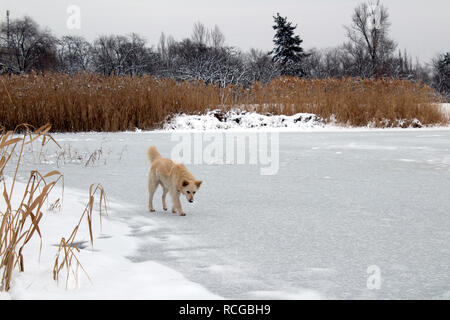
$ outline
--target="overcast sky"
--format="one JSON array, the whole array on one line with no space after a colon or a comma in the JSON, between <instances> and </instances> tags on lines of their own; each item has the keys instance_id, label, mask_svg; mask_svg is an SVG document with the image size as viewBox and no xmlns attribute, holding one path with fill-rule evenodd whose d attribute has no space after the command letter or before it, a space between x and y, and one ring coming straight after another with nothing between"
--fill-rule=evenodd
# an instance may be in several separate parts
<instances>
[{"instance_id":1,"label":"overcast sky","mask_svg":"<svg viewBox=\"0 0 450 320\"><path fill-rule=\"evenodd\" d=\"M135 32L144 36L150 45L156 45L162 31L178 40L190 36L194 22L200 21L210 28L217 24L226 37L226 44L246 50L252 47L267 50L272 48L273 29L273 16L278 12L297 25L297 32L304 41L303 45L305 49L314 48L325 48L339 45L346 40L343 25L350 24L353 8L362 1L356 0L225 0L220 1L210 0L179 0L173 1L127 0L0 0L1 22L5 19L6 9L11 10L11 19L29 15L41 25L49 28L58 36L69 34L77 34L85 36L90 41L101 34L127 34ZM412 57L426 63L437 54L450 50L450 0L383 0L383 4L388 7L391 20L391 36L398 44L398 48L406 49ZM76 4L80 9L81 29L68 29L67 22L69 15L66 8Z\"/></svg>"}]
</instances>

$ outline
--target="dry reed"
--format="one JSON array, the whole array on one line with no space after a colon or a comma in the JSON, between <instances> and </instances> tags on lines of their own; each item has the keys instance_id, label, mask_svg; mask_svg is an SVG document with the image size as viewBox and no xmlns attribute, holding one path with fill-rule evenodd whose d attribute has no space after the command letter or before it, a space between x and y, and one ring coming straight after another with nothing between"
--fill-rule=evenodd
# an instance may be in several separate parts
<instances>
[{"instance_id":1,"label":"dry reed","mask_svg":"<svg viewBox=\"0 0 450 320\"><path fill-rule=\"evenodd\" d=\"M4 207L2 212L0 212L1 221L0 230L0 270L2 274L0 285L0 290L9 291L13 272L16 266L20 272L24 272L24 260L22 252L25 246L32 238L36 233L42 240L42 236L39 227L39 223L43 215L41 210L55 185L60 181L63 183L63 177L59 171L52 171L44 175L35 170L31 172L21 199L16 210L12 201L18 172L24 150L24 146L31 143L39 138L42 138L42 146L49 141L57 142L47 133L50 129L50 124L31 132L31 127L26 124L16 129L24 131L23 137L14 137L14 131L2 131L0 143L0 174L3 178L3 172L11 158L17 148L19 149L12 179L8 188L5 178L3 181L3 193Z\"/></svg>"},{"instance_id":2,"label":"dry reed","mask_svg":"<svg viewBox=\"0 0 450 320\"><path fill-rule=\"evenodd\" d=\"M186 82L176 82L170 79L156 79L149 76L136 77L122 76L106 77L89 73L78 74L72 77L67 74L38 74L4 76L0 77L3 83L0 87L0 120L2 125L9 129L14 128L19 123L29 123L36 126L44 122L51 123L53 130L66 132L87 131L116 131L160 128L167 117L178 113L195 114L204 113L208 110L219 108L225 110L238 107L244 110L268 113L289 115L300 112L314 113L328 121L332 119L341 125L390 127L411 124L416 119L424 125L443 124L449 122L435 103L440 101L434 91L427 85L400 80L384 79L358 79L352 78L313 80L290 77L278 78L264 85L256 82L248 88L230 85L224 88L214 85L205 85L202 81Z\"/></svg>"},{"instance_id":3,"label":"dry reed","mask_svg":"<svg viewBox=\"0 0 450 320\"><path fill-rule=\"evenodd\" d=\"M34 131L31 125L20 125L13 131L0 130L0 175L3 186L3 197L4 203L0 209L0 271L1 275L0 291L6 291L10 289L13 272L17 268L19 272L23 272L25 268L23 249L35 235L39 237L42 249L42 236L39 225L43 215L42 209L54 187L58 182L62 182L62 192L64 192L64 182L63 175L58 171L54 170L44 175L37 171L31 171L30 175L23 192L19 194L20 201L15 210L14 197L17 177L25 147L40 138L42 139L41 147L51 141L60 146L48 133L52 127L48 124ZM68 238L61 239L53 269L53 277L57 281L62 270L66 269L66 288L71 274L78 280L78 271L79 267L88 275L75 254L79 250L76 245L75 238L83 220L87 221L90 239L92 246L94 241L92 224L95 195L99 194L100 199L99 214L101 227L102 210L106 211L106 197L103 187L99 184L90 186L89 193L89 200L77 224ZM7 182L3 175L5 169L11 159L18 159L12 164L14 168L13 175L7 186ZM54 203L50 204L49 211L61 208L61 201L59 197ZM18 136L19 131L24 133Z\"/></svg>"},{"instance_id":4,"label":"dry reed","mask_svg":"<svg viewBox=\"0 0 450 320\"><path fill-rule=\"evenodd\" d=\"M105 211L107 210L106 203L106 196L103 187L99 184L96 185L92 184L89 189L89 200L85 207L77 225L75 227L67 240L63 237L60 242L57 255L54 262L53 275L54 280L59 281L59 276L62 270L66 269L66 278L65 283L67 289L70 279L70 275L72 275L76 283L78 282L78 269L81 268L90 281L89 276L76 256L75 252L80 252L75 243L76 236L84 218L88 225L91 245L93 246L94 242L92 223L94 204L94 197L98 192L100 197L99 206L99 211L100 225L101 227L102 207Z\"/></svg>"}]
</instances>

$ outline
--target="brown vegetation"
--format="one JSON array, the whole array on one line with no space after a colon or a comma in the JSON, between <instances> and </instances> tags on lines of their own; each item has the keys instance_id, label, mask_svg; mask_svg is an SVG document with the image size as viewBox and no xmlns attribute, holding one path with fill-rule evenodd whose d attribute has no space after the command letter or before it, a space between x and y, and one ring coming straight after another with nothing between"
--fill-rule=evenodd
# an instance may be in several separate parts
<instances>
[{"instance_id":1,"label":"brown vegetation","mask_svg":"<svg viewBox=\"0 0 450 320\"><path fill-rule=\"evenodd\" d=\"M63 180L63 176L57 171L52 171L44 175L35 170L31 172L20 202L16 210L12 202L15 184L23 153L24 146L31 143L37 139L42 138L42 145L53 139L47 133L50 129L50 125L46 125L37 130L31 132L29 126L21 126L25 131L22 137L14 137L14 131L2 131L0 143L0 175L2 178L3 189L2 202L4 201L0 210L0 270L2 274L0 285L0 291L4 290L9 291L13 270L17 267L20 272L24 271L24 260L22 252L27 243L37 234L41 238L42 236L39 228L39 224L43 214L41 210L53 188L58 182ZM10 186L8 186L3 176L4 170L11 158L16 152L18 153Z\"/></svg>"},{"instance_id":2,"label":"brown vegetation","mask_svg":"<svg viewBox=\"0 0 450 320\"><path fill-rule=\"evenodd\" d=\"M46 125L34 131L30 125L21 125L14 131L7 131L0 128L0 182L3 186L3 190L0 211L0 291L9 291L11 284L12 276L15 269L22 273L25 269L23 250L32 238L39 237L42 246L42 234L39 226L44 213L43 208L56 184L60 182L63 184L63 175L55 170L44 175L37 171L31 171L24 190L18 193L14 190L25 146L40 139L42 146L51 141L59 146L49 133L51 125ZM89 193L89 200L77 224L69 237L61 239L53 269L53 277L57 281L62 270L66 270L66 287L71 274L76 280L79 267L85 272L75 254L78 250L75 243L75 238L82 221L87 221L91 245L94 241L92 226L94 198L99 193L100 201L99 207L100 227L101 223L102 208L106 211L106 197L103 187L99 184L90 186ZM11 180L6 181L3 174L8 164L13 167ZM54 203L49 206L49 212L59 207L61 202L58 198ZM23 131L23 135L17 135L16 131ZM13 199L20 199L17 204Z\"/></svg>"},{"instance_id":3,"label":"brown vegetation","mask_svg":"<svg viewBox=\"0 0 450 320\"><path fill-rule=\"evenodd\" d=\"M335 119L338 124L356 126L374 125L380 127L404 126L412 123L416 118L423 125L445 124L448 120L434 103L440 102L432 89L426 85L402 80L382 79L357 79L353 78L313 80L290 77L277 78L264 85L256 83L248 88L230 85L224 88L214 85L205 85L202 81L178 82L168 79L156 79L149 76L136 77L124 76L114 76L106 77L84 72L72 77L66 74L24 75L2 76L0 87L0 120L2 125L8 129L14 129L19 123L28 123L35 126L48 122L55 131L116 131L159 128L167 117L177 113L198 114L217 108L225 110L237 107L262 113L284 114L289 115L301 112L313 113L327 120Z\"/></svg>"}]
</instances>

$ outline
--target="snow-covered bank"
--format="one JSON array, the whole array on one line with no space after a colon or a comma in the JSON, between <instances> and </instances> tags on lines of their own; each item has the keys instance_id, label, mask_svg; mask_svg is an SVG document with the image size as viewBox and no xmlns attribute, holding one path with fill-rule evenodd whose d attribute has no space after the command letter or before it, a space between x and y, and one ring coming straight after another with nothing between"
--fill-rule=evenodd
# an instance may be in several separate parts
<instances>
[{"instance_id":1,"label":"snow-covered bank","mask_svg":"<svg viewBox=\"0 0 450 320\"><path fill-rule=\"evenodd\" d=\"M185 131L189 130L198 131L225 130L231 130L238 131L247 130L284 131L288 132L303 131L314 131L318 130L322 131L349 130L380 130L430 128L444 129L449 127L435 126L425 126L417 119L409 120L403 119L399 119L393 124L386 120L386 127L382 128L377 128L375 122L364 127L355 127L343 125L338 125L333 119L328 122L315 114L307 113L298 113L291 116L283 115L262 114L235 109L226 112L219 110L213 110L201 115L196 115L178 114L168 119L163 126L163 131ZM450 117L450 104L442 104L442 112Z\"/></svg>"},{"instance_id":2,"label":"snow-covered bank","mask_svg":"<svg viewBox=\"0 0 450 320\"><path fill-rule=\"evenodd\" d=\"M24 252L25 272L19 273L16 269L14 273L10 292L0 292L0 299L215 299L220 298L199 285L188 280L176 271L153 261L134 262L126 257L134 255L138 245L136 238L132 237L129 225L121 219L115 218L115 214L126 207L113 202L108 203L108 217L103 217L101 231L99 224L98 213L94 218L94 247L90 246L87 223L83 222L76 238L77 245L80 250L77 256L88 275L87 277L79 267L77 281L71 276L67 290L65 281L66 273L63 269L58 283L52 279L52 270L61 237L68 237L77 223L88 199L88 193L84 194L66 187L64 191L63 207L61 211L47 209L39 225L42 236L42 247L40 256L40 243L37 235L26 246ZM13 202L17 203L25 188L25 183L16 183ZM61 189L55 189L52 193L53 198L49 200L49 205L57 198L61 196ZM5 206L3 200L0 206Z\"/></svg>"},{"instance_id":3,"label":"snow-covered bank","mask_svg":"<svg viewBox=\"0 0 450 320\"><path fill-rule=\"evenodd\" d=\"M321 118L313 114L307 113L299 113L291 116L281 115L266 115L250 112L235 110L224 112L220 110L208 111L205 115L192 115L180 114L175 116L164 124L164 130L184 130L189 129L200 130L233 129L246 129L269 128L304 129L319 127L324 127L325 123Z\"/></svg>"}]
</instances>

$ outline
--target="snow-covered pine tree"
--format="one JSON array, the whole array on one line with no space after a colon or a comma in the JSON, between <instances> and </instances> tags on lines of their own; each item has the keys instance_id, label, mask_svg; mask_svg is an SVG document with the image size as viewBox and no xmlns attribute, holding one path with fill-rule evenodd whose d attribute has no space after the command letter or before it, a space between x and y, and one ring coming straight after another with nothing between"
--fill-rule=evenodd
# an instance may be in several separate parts
<instances>
[{"instance_id":1,"label":"snow-covered pine tree","mask_svg":"<svg viewBox=\"0 0 450 320\"><path fill-rule=\"evenodd\" d=\"M441 74L443 79L441 89L449 98L450 94L450 54L448 51L444 56L443 60L441 62L439 70Z\"/></svg>"},{"instance_id":2,"label":"snow-covered pine tree","mask_svg":"<svg viewBox=\"0 0 450 320\"><path fill-rule=\"evenodd\" d=\"M436 89L448 99L450 99L450 53L448 52L442 55L441 55L439 59L435 60L434 65L435 72L434 81L434 85Z\"/></svg>"},{"instance_id":3,"label":"snow-covered pine tree","mask_svg":"<svg viewBox=\"0 0 450 320\"><path fill-rule=\"evenodd\" d=\"M281 68L281 74L286 75L304 76L305 74L301 65L304 57L308 56L304 51L300 44L304 41L298 36L293 33L297 26L292 26L292 23L287 21L287 17L281 17L278 12L276 17L274 16L275 25L273 25L273 28L276 32L273 40L275 47L271 52L273 61L279 64Z\"/></svg>"}]
</instances>

